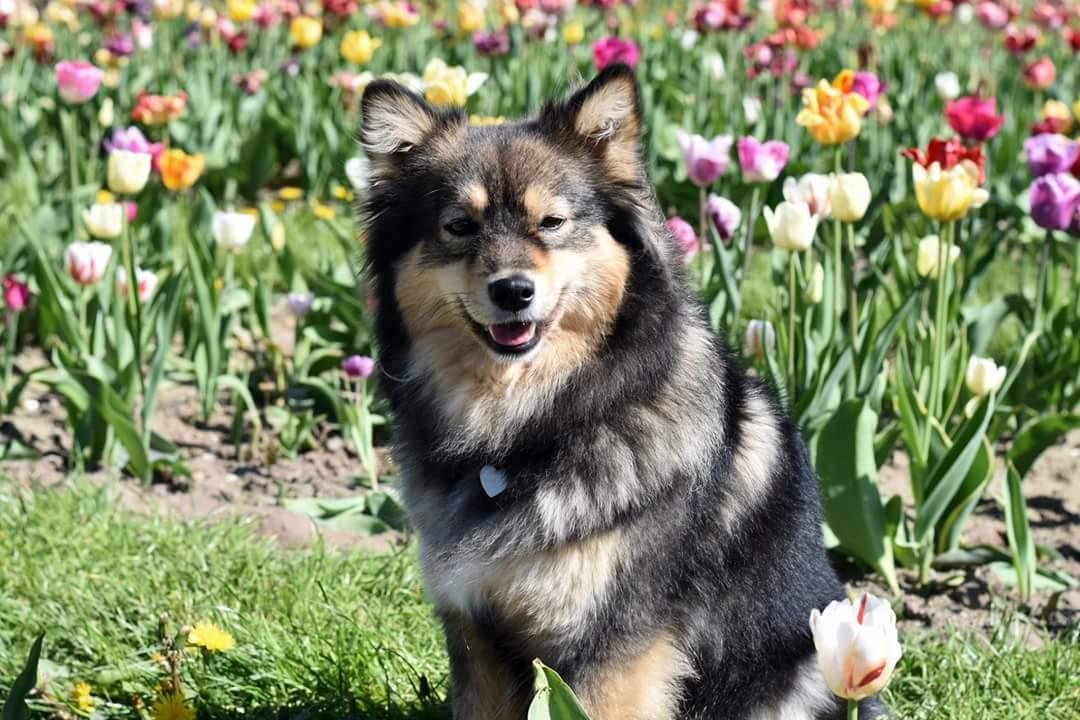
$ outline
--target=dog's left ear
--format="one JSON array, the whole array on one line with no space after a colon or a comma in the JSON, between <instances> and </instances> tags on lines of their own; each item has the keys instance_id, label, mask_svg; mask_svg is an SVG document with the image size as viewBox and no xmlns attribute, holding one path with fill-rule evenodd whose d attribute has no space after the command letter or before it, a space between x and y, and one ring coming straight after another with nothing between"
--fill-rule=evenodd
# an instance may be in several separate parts
<instances>
[{"instance_id":1,"label":"dog's left ear","mask_svg":"<svg viewBox=\"0 0 1080 720\"><path fill-rule=\"evenodd\" d=\"M632 70L625 64L608 65L588 85L560 103L546 106L541 114L540 121L545 129L565 141L582 143L602 161L607 172L614 178L621 181L638 182L643 177L638 148L641 120L640 102L637 85Z\"/></svg>"}]
</instances>

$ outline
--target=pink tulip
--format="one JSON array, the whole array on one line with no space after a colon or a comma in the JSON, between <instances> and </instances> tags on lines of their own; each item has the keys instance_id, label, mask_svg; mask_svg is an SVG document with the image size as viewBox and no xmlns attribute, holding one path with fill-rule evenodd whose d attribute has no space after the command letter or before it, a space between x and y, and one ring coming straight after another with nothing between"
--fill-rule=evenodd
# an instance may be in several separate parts
<instances>
[{"instance_id":1,"label":"pink tulip","mask_svg":"<svg viewBox=\"0 0 1080 720\"><path fill-rule=\"evenodd\" d=\"M881 94L885 91L885 86L875 74L867 72L860 71L855 73L852 85L852 91L866 99L871 108L875 107Z\"/></svg>"},{"instance_id":2,"label":"pink tulip","mask_svg":"<svg viewBox=\"0 0 1080 720\"><path fill-rule=\"evenodd\" d=\"M783 169L787 162L789 151L787 144L781 141L770 141L763 143L752 137L745 137L738 140L737 149L741 169L745 180L752 183L766 183L775 180Z\"/></svg>"},{"instance_id":3,"label":"pink tulip","mask_svg":"<svg viewBox=\"0 0 1080 720\"><path fill-rule=\"evenodd\" d=\"M1009 21L1009 15L1007 10L997 3L986 0L978 5L976 9L976 16L981 24L990 29L1002 29Z\"/></svg>"},{"instance_id":4,"label":"pink tulip","mask_svg":"<svg viewBox=\"0 0 1080 720\"><path fill-rule=\"evenodd\" d=\"M592 47L593 59L598 72L608 65L614 63L623 63L632 68L636 67L640 56L640 51L637 45L632 41L617 37L611 36L596 41Z\"/></svg>"},{"instance_id":5,"label":"pink tulip","mask_svg":"<svg viewBox=\"0 0 1080 720\"><path fill-rule=\"evenodd\" d=\"M1039 90L1045 89L1054 84L1056 77L1056 69L1052 60L1048 57L1043 57L1028 65L1024 70L1024 83L1028 88Z\"/></svg>"},{"instance_id":6,"label":"pink tulip","mask_svg":"<svg viewBox=\"0 0 1080 720\"><path fill-rule=\"evenodd\" d=\"M151 299L158 284L158 278L155 273L138 268L136 268L137 287L136 292L139 302L146 303ZM127 275L126 270L122 265L116 268L116 277L119 296L126 299L128 291Z\"/></svg>"},{"instance_id":7,"label":"pink tulip","mask_svg":"<svg viewBox=\"0 0 1080 720\"><path fill-rule=\"evenodd\" d=\"M92 286L101 280L109 263L113 251L110 245L100 242L75 242L70 244L65 251L64 256L65 268L69 276L78 284L84 286Z\"/></svg>"},{"instance_id":8,"label":"pink tulip","mask_svg":"<svg viewBox=\"0 0 1080 720\"><path fill-rule=\"evenodd\" d=\"M708 187L725 172L729 163L731 146L733 141L731 136L721 135L708 140L699 135L692 135L680 129L676 129L676 136L682 151L689 179L699 187Z\"/></svg>"},{"instance_id":9,"label":"pink tulip","mask_svg":"<svg viewBox=\"0 0 1080 720\"><path fill-rule=\"evenodd\" d=\"M686 259L690 259L700 250L702 245L693 228L690 224L680 217L674 216L667 220L667 227L676 241L677 245Z\"/></svg>"},{"instance_id":10,"label":"pink tulip","mask_svg":"<svg viewBox=\"0 0 1080 720\"><path fill-rule=\"evenodd\" d=\"M11 275L5 275L2 282L4 307L10 312L22 312L28 307L31 294L29 284L21 282Z\"/></svg>"},{"instance_id":11,"label":"pink tulip","mask_svg":"<svg viewBox=\"0 0 1080 720\"><path fill-rule=\"evenodd\" d=\"M84 103L94 97L100 86L104 72L87 61L61 61L55 65L56 81L62 98L66 103L77 104Z\"/></svg>"},{"instance_id":12,"label":"pink tulip","mask_svg":"<svg viewBox=\"0 0 1080 720\"><path fill-rule=\"evenodd\" d=\"M739 227L742 217L740 209L728 199L714 194L709 194L706 205L706 213L713 224L720 239L726 244L733 237L735 230Z\"/></svg>"}]
</instances>

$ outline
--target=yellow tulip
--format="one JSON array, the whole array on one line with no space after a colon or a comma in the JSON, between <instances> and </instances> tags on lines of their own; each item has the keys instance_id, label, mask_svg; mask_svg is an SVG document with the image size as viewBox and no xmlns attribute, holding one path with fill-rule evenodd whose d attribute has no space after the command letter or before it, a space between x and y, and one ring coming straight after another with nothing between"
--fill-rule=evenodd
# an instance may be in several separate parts
<instances>
[{"instance_id":1,"label":"yellow tulip","mask_svg":"<svg viewBox=\"0 0 1080 720\"><path fill-rule=\"evenodd\" d=\"M382 44L382 40L378 38L372 38L366 30L345 32L341 42L340 51L343 58L348 62L355 65L364 65L370 61L374 53Z\"/></svg>"},{"instance_id":2,"label":"yellow tulip","mask_svg":"<svg viewBox=\"0 0 1080 720\"><path fill-rule=\"evenodd\" d=\"M498 5L498 13L504 24L516 24L520 21L521 17L520 11L517 6L514 0L502 0Z\"/></svg>"},{"instance_id":3,"label":"yellow tulip","mask_svg":"<svg viewBox=\"0 0 1080 720\"><path fill-rule=\"evenodd\" d=\"M470 2L463 2L458 5L457 12L457 18L458 28L461 32L468 33L472 33L482 29L484 22L484 17L482 9L476 5Z\"/></svg>"},{"instance_id":4,"label":"yellow tulip","mask_svg":"<svg viewBox=\"0 0 1080 720\"><path fill-rule=\"evenodd\" d=\"M898 4L898 0L864 0L864 4L871 12L878 13L891 13L895 11Z\"/></svg>"},{"instance_id":5,"label":"yellow tulip","mask_svg":"<svg viewBox=\"0 0 1080 720\"><path fill-rule=\"evenodd\" d=\"M963 218L972 207L979 207L987 201L988 197L987 191L979 187L979 173L975 164L967 159L947 170L942 170L940 164L935 162L928 169L917 163L912 166L913 180L919 207L928 217L941 221L951 221Z\"/></svg>"},{"instance_id":6,"label":"yellow tulip","mask_svg":"<svg viewBox=\"0 0 1080 720\"><path fill-rule=\"evenodd\" d=\"M182 150L170 149L163 152L159 160L159 168L163 184L170 190L178 190L190 188L199 178L205 167L205 162L202 155L189 155Z\"/></svg>"},{"instance_id":7,"label":"yellow tulip","mask_svg":"<svg viewBox=\"0 0 1080 720\"><path fill-rule=\"evenodd\" d=\"M380 15L383 24L390 28L401 29L410 27L416 24L419 20L419 15L406 2L392 2L382 8Z\"/></svg>"},{"instance_id":8,"label":"yellow tulip","mask_svg":"<svg viewBox=\"0 0 1080 720\"><path fill-rule=\"evenodd\" d=\"M583 41L585 32L584 27L579 21L566 24L563 28L562 35L565 42L570 45L575 45Z\"/></svg>"},{"instance_id":9,"label":"yellow tulip","mask_svg":"<svg viewBox=\"0 0 1080 720\"><path fill-rule=\"evenodd\" d=\"M233 22L242 23L249 21L255 14L257 6L254 0L227 0L226 7L228 16Z\"/></svg>"},{"instance_id":10,"label":"yellow tulip","mask_svg":"<svg viewBox=\"0 0 1080 720\"><path fill-rule=\"evenodd\" d=\"M807 128L814 140L822 144L837 144L846 142L856 137L861 130L861 117L870 108L866 99L856 93L845 92L826 81L821 79L816 87L803 89L803 107L796 119L797 124Z\"/></svg>"},{"instance_id":11,"label":"yellow tulip","mask_svg":"<svg viewBox=\"0 0 1080 720\"><path fill-rule=\"evenodd\" d=\"M308 49L316 45L320 41L322 34L322 24L317 20L313 18L305 16L298 16L291 21L289 29L293 44L301 49Z\"/></svg>"},{"instance_id":12,"label":"yellow tulip","mask_svg":"<svg viewBox=\"0 0 1080 720\"><path fill-rule=\"evenodd\" d=\"M1063 102L1059 100L1047 100L1042 109L1042 117L1048 119L1056 120L1059 131L1063 134L1067 134L1071 132L1073 125L1073 119L1069 107Z\"/></svg>"},{"instance_id":13,"label":"yellow tulip","mask_svg":"<svg viewBox=\"0 0 1080 720\"><path fill-rule=\"evenodd\" d=\"M447 107L460 107L464 106L468 97L484 80L487 76L479 73L470 76L462 66L448 66L442 59L436 58L428 63L423 74L424 92L425 99L433 105Z\"/></svg>"}]
</instances>

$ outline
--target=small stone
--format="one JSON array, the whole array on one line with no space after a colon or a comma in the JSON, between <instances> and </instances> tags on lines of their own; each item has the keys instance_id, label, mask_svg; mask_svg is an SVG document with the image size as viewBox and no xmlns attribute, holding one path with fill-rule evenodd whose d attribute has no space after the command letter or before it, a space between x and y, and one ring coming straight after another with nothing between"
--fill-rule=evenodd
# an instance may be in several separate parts
<instances>
[{"instance_id":1,"label":"small stone","mask_svg":"<svg viewBox=\"0 0 1080 720\"><path fill-rule=\"evenodd\" d=\"M27 398L22 403L24 410L34 413L39 411L41 407L41 403L37 399L31 398Z\"/></svg>"},{"instance_id":2,"label":"small stone","mask_svg":"<svg viewBox=\"0 0 1080 720\"><path fill-rule=\"evenodd\" d=\"M331 437L326 444L326 449L330 452L338 453L342 451L344 447L344 440L340 437Z\"/></svg>"},{"instance_id":3,"label":"small stone","mask_svg":"<svg viewBox=\"0 0 1080 720\"><path fill-rule=\"evenodd\" d=\"M225 482L230 483L236 483L240 480L239 476L233 473L226 473L223 478Z\"/></svg>"}]
</instances>

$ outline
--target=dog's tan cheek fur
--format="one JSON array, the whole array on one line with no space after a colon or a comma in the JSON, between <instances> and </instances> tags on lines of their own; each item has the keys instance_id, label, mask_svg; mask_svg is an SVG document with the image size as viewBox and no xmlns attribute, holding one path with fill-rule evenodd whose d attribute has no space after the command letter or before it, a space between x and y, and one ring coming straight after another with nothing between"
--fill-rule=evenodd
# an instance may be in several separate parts
<instances>
[{"instance_id":1,"label":"dog's tan cheek fur","mask_svg":"<svg viewBox=\"0 0 1080 720\"><path fill-rule=\"evenodd\" d=\"M593 720L669 720L674 717L678 704L681 681L692 673L691 666L685 654L678 648L670 634L661 634L654 639L640 655L599 670L581 691L585 708Z\"/></svg>"}]
</instances>

